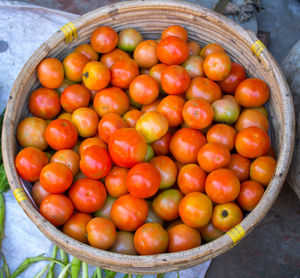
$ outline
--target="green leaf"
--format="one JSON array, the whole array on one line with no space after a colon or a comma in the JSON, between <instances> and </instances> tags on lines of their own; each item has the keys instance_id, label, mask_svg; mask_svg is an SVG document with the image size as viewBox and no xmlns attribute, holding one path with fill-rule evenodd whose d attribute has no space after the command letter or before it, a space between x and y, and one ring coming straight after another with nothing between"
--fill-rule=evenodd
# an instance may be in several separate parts
<instances>
[{"instance_id":1,"label":"green leaf","mask_svg":"<svg viewBox=\"0 0 300 278\"><path fill-rule=\"evenodd\" d=\"M0 193L5 193L10 189L6 175L4 168L4 165L2 164L0 166ZM2 163L2 159L1 162Z\"/></svg>"},{"instance_id":2,"label":"green leaf","mask_svg":"<svg viewBox=\"0 0 300 278\"><path fill-rule=\"evenodd\" d=\"M47 265L34 276L33 278L41 278L47 270L50 264ZM8 275L7 277L9 277Z\"/></svg>"},{"instance_id":3,"label":"green leaf","mask_svg":"<svg viewBox=\"0 0 300 278\"><path fill-rule=\"evenodd\" d=\"M58 278L64 278L64 277L68 276L68 270L70 267L72 263L71 262L67 264L63 269L59 275Z\"/></svg>"}]
</instances>

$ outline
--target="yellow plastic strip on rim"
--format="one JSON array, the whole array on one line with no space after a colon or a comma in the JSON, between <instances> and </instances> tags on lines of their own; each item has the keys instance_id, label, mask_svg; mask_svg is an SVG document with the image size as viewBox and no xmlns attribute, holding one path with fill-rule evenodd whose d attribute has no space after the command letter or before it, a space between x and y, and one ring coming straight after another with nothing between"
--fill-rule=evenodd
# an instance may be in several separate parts
<instances>
[{"instance_id":1,"label":"yellow plastic strip on rim","mask_svg":"<svg viewBox=\"0 0 300 278\"><path fill-rule=\"evenodd\" d=\"M236 245L240 239L241 240L245 235L245 231L241 225L240 224L234 227L234 228L227 232L227 236L228 234L231 239L232 239L233 245Z\"/></svg>"},{"instance_id":2,"label":"yellow plastic strip on rim","mask_svg":"<svg viewBox=\"0 0 300 278\"><path fill-rule=\"evenodd\" d=\"M71 22L67 24L60 29L64 34L65 36L65 42L67 43L71 42L78 37L77 30L74 24L72 23L74 22Z\"/></svg>"},{"instance_id":3,"label":"yellow plastic strip on rim","mask_svg":"<svg viewBox=\"0 0 300 278\"><path fill-rule=\"evenodd\" d=\"M251 47L252 52L253 52L258 58L261 53L266 47L260 40L258 40L254 42Z\"/></svg>"},{"instance_id":4,"label":"yellow plastic strip on rim","mask_svg":"<svg viewBox=\"0 0 300 278\"><path fill-rule=\"evenodd\" d=\"M14 196L16 199L18 203L19 203L27 199L28 199L28 198L24 190L22 189L24 188L18 188L13 191Z\"/></svg>"}]
</instances>

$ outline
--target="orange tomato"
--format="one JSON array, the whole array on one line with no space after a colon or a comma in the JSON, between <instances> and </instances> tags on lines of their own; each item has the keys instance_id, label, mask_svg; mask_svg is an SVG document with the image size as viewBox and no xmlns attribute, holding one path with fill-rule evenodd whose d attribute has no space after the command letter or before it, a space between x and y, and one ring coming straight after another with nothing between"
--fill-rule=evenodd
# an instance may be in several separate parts
<instances>
[{"instance_id":1,"label":"orange tomato","mask_svg":"<svg viewBox=\"0 0 300 278\"><path fill-rule=\"evenodd\" d=\"M107 53L111 51L117 46L118 42L118 36L116 32L111 27L105 26L101 26L96 29L92 34L91 39L91 44L94 50L95 50L100 53Z\"/></svg>"},{"instance_id":2,"label":"orange tomato","mask_svg":"<svg viewBox=\"0 0 300 278\"><path fill-rule=\"evenodd\" d=\"M128 191L126 185L126 178L128 173L128 169L116 166L113 166L111 170L105 178L105 185L108 192L110 196L117 198L128 193Z\"/></svg>"},{"instance_id":3,"label":"orange tomato","mask_svg":"<svg viewBox=\"0 0 300 278\"><path fill-rule=\"evenodd\" d=\"M249 178L250 168L250 164L251 164L250 160L244 157L239 154L232 154L231 156L231 160L230 164L228 168L229 169L235 172L236 175L240 181L241 182L246 180Z\"/></svg>"},{"instance_id":4,"label":"orange tomato","mask_svg":"<svg viewBox=\"0 0 300 278\"><path fill-rule=\"evenodd\" d=\"M85 65L90 61L85 55L78 52L73 52L68 55L67 55L63 61L65 76L67 79L73 82L81 82L82 80L82 71Z\"/></svg>"},{"instance_id":5,"label":"orange tomato","mask_svg":"<svg viewBox=\"0 0 300 278\"><path fill-rule=\"evenodd\" d=\"M40 181L36 181L33 185L31 190L31 194L33 199L39 208L42 202L47 196L51 195L52 194L48 192L41 186Z\"/></svg>"},{"instance_id":6,"label":"orange tomato","mask_svg":"<svg viewBox=\"0 0 300 278\"><path fill-rule=\"evenodd\" d=\"M85 149L86 149L91 146L96 145L97 145L106 149L107 149L107 144L100 139L101 138L95 137L89 137L91 138L87 138L80 143L79 149L78 151L80 156L82 156Z\"/></svg>"},{"instance_id":7,"label":"orange tomato","mask_svg":"<svg viewBox=\"0 0 300 278\"><path fill-rule=\"evenodd\" d=\"M151 103L146 105L143 105L141 109L141 112L145 113L151 111L157 111L157 108L160 102L160 100L158 99Z\"/></svg>"},{"instance_id":8,"label":"orange tomato","mask_svg":"<svg viewBox=\"0 0 300 278\"><path fill-rule=\"evenodd\" d=\"M264 114L259 111L255 110L247 110L243 112L242 112L239 117L236 123L235 124L235 128L238 132L245 128L250 127L258 127L263 129L266 131L268 131L269 127L269 122L267 118Z\"/></svg>"},{"instance_id":9,"label":"orange tomato","mask_svg":"<svg viewBox=\"0 0 300 278\"><path fill-rule=\"evenodd\" d=\"M199 57L201 49L201 48L199 44L197 42L193 41L190 41L186 44L188 44L189 51L189 55L198 55Z\"/></svg>"},{"instance_id":10,"label":"orange tomato","mask_svg":"<svg viewBox=\"0 0 300 278\"><path fill-rule=\"evenodd\" d=\"M218 229L210 222L210 223L204 226L199 228L199 229L202 239L208 242L212 241L220 237L225 233Z\"/></svg>"},{"instance_id":11,"label":"orange tomato","mask_svg":"<svg viewBox=\"0 0 300 278\"><path fill-rule=\"evenodd\" d=\"M161 37L162 40L166 38L167 37L174 36L180 38L184 41L187 41L188 36L186 31L185 28L179 25L172 25L168 27L162 32Z\"/></svg>"},{"instance_id":12,"label":"orange tomato","mask_svg":"<svg viewBox=\"0 0 300 278\"><path fill-rule=\"evenodd\" d=\"M162 63L158 64L157 64L152 67L149 72L149 75L155 79L159 85L160 92L164 92L162 86L161 81L161 77L162 73L168 66L164 64L160 64Z\"/></svg>"},{"instance_id":13,"label":"orange tomato","mask_svg":"<svg viewBox=\"0 0 300 278\"><path fill-rule=\"evenodd\" d=\"M204 76L203 64L203 60L204 61L202 57L195 55L190 55L185 62L181 64L185 69L188 73L191 78L200 77L200 76Z\"/></svg>"},{"instance_id":14,"label":"orange tomato","mask_svg":"<svg viewBox=\"0 0 300 278\"><path fill-rule=\"evenodd\" d=\"M74 52L80 53L86 56L89 60L94 61L98 61L99 59L99 54L94 50L90 44L81 44L75 48Z\"/></svg>"},{"instance_id":15,"label":"orange tomato","mask_svg":"<svg viewBox=\"0 0 300 278\"><path fill-rule=\"evenodd\" d=\"M151 145L156 156L157 155L166 155L169 153L170 149L170 142L172 137L172 133L170 131L166 131L168 132L163 136L157 140L151 143Z\"/></svg>"},{"instance_id":16,"label":"orange tomato","mask_svg":"<svg viewBox=\"0 0 300 278\"><path fill-rule=\"evenodd\" d=\"M101 56L100 61L101 62L109 69L110 69L115 62L126 58L130 58L129 54L126 52L120 49L117 48L113 50L112 51L105 54Z\"/></svg>"},{"instance_id":17,"label":"orange tomato","mask_svg":"<svg viewBox=\"0 0 300 278\"><path fill-rule=\"evenodd\" d=\"M251 180L253 180L265 186L266 187L269 183L271 180L275 170L276 166L276 161L273 157L267 156L261 156L256 159L251 163L250 170L250 176Z\"/></svg>"},{"instance_id":18,"label":"orange tomato","mask_svg":"<svg viewBox=\"0 0 300 278\"><path fill-rule=\"evenodd\" d=\"M79 170L79 164L80 158L78 154L74 151L69 149L64 149L66 150L61 150L56 152L51 158L50 162L57 162L65 164L68 168L69 167L72 172L73 176L75 176Z\"/></svg>"},{"instance_id":19,"label":"orange tomato","mask_svg":"<svg viewBox=\"0 0 300 278\"><path fill-rule=\"evenodd\" d=\"M140 110L134 109L127 112L123 115L123 119L128 126L128 127L132 128L136 128L135 127L137 120L144 114Z\"/></svg>"},{"instance_id":20,"label":"orange tomato","mask_svg":"<svg viewBox=\"0 0 300 278\"><path fill-rule=\"evenodd\" d=\"M222 145L228 149L230 151L234 148L235 144L236 133L235 129L228 125L224 124L215 124L208 130L207 135L206 134L208 143L217 143Z\"/></svg>"},{"instance_id":21,"label":"orange tomato","mask_svg":"<svg viewBox=\"0 0 300 278\"><path fill-rule=\"evenodd\" d=\"M203 64L203 68L206 76L210 79L216 81L221 81L227 78L229 75L231 71L231 62L229 57L227 54L220 52L214 52L206 57Z\"/></svg>"},{"instance_id":22,"label":"orange tomato","mask_svg":"<svg viewBox=\"0 0 300 278\"><path fill-rule=\"evenodd\" d=\"M153 40L147 40L140 42L135 49L133 55L134 60L136 61L139 67L148 69L158 63L158 58L156 52L157 44L158 43Z\"/></svg>"},{"instance_id":23,"label":"orange tomato","mask_svg":"<svg viewBox=\"0 0 300 278\"><path fill-rule=\"evenodd\" d=\"M203 48L202 49L200 52L200 56L204 58L205 58L209 55L213 53L219 52L224 53L225 53L225 52L224 48L220 45L216 43L210 43L208 44Z\"/></svg>"}]
</instances>

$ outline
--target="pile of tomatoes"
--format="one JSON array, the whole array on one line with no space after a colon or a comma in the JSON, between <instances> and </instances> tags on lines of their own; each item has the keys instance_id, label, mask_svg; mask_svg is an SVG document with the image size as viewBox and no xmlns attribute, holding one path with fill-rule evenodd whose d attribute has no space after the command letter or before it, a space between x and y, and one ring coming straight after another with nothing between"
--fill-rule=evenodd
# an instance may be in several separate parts
<instances>
[{"instance_id":1,"label":"pile of tomatoes","mask_svg":"<svg viewBox=\"0 0 300 278\"><path fill-rule=\"evenodd\" d=\"M33 183L32 196L44 217L72 238L98 248L126 254L148 255L186 250L215 239L236 226L247 212L253 210L260 200L272 177L276 164L274 153L270 146L268 113L264 105L269 97L269 87L262 79L247 78L244 68L231 60L221 45L210 43L201 49L197 42L188 41L186 30L181 26L173 25L164 30L159 40L145 40L136 29L124 29L118 34L110 27L102 26L93 31L90 44L81 44L61 62L55 58L45 58L37 68L37 75L42 87L32 92L27 105L32 116L23 119L18 125L16 136L22 149L16 156L15 163L18 174L25 180Z\"/></svg>"}]
</instances>

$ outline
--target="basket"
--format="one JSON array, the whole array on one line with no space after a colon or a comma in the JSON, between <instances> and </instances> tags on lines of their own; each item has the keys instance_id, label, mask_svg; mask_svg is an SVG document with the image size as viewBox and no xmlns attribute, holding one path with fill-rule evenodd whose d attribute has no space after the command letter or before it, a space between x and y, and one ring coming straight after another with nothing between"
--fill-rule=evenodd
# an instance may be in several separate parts
<instances>
[{"instance_id":1,"label":"basket","mask_svg":"<svg viewBox=\"0 0 300 278\"><path fill-rule=\"evenodd\" d=\"M55 244L74 256L90 264L100 266L110 270L121 272L146 274L173 271L191 267L207 260L211 259L228 250L251 231L262 219L270 209L281 189L286 177L293 152L294 132L295 123L292 98L285 79L276 61L252 33L245 30L231 20L208 9L187 2L171 1L139 1L121 2L92 11L78 18L57 32L41 45L24 66L15 82L8 102L4 120L2 139L3 158L8 180L17 200L22 208L40 230ZM118 31L124 28L135 28L140 31L145 38L157 39L165 28L173 24L178 24L184 26L188 32L189 39L197 41L202 45L210 42L214 42L222 44L233 60L243 65L249 75L266 80L270 88L270 99L268 105L272 129L272 141L277 154L277 166L273 177L260 202L252 212L236 227L218 239L193 249L175 253L170 253L148 256L138 256L124 255L101 250L92 247L81 243L69 237L56 228L43 218L28 197L31 192L27 185L23 186L15 168L14 160L18 147L15 136L17 124L28 114L27 102L31 92L39 86L36 71L37 65L47 56L63 58L78 45L88 41L93 31L100 25L108 25Z\"/></svg>"}]
</instances>

